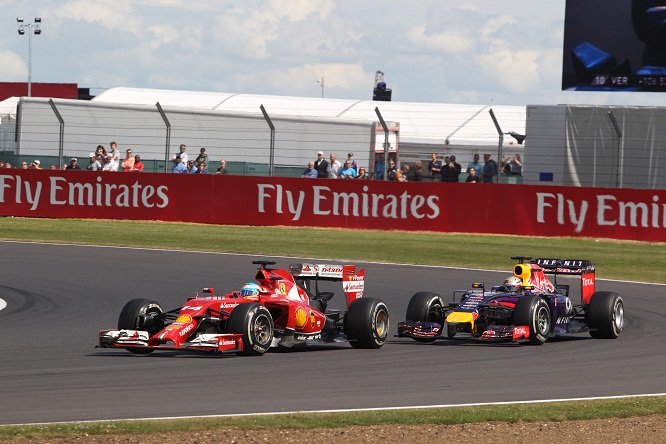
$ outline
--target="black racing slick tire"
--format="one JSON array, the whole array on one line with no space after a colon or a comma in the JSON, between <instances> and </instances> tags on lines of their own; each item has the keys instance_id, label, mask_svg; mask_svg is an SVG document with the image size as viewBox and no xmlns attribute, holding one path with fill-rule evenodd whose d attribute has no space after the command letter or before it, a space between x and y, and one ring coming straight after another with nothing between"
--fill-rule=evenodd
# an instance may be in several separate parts
<instances>
[{"instance_id":1,"label":"black racing slick tire","mask_svg":"<svg viewBox=\"0 0 666 444\"><path fill-rule=\"evenodd\" d=\"M133 299L126 303L121 312L118 321L118 329L138 330L147 331L150 337L162 329L162 322L155 322L151 320L152 317L163 314L163 310L159 303L146 299ZM152 352L152 349L137 347L126 347L126 350L136 354L148 354Z\"/></svg>"},{"instance_id":2,"label":"black racing slick tire","mask_svg":"<svg viewBox=\"0 0 666 444\"><path fill-rule=\"evenodd\" d=\"M372 349L378 349L384 344L388 336L389 328L389 312L385 303L379 299L375 298L361 298L353 301L350 306L345 316L345 331L351 346L355 348Z\"/></svg>"},{"instance_id":3,"label":"black racing slick tire","mask_svg":"<svg viewBox=\"0 0 666 444\"><path fill-rule=\"evenodd\" d=\"M588 327L590 328L590 334L593 338L602 339L616 339L620 334L623 328L624 320L624 313L623 300L617 293L611 292L595 292L592 296L588 307L587 316Z\"/></svg>"},{"instance_id":4,"label":"black racing slick tire","mask_svg":"<svg viewBox=\"0 0 666 444\"><path fill-rule=\"evenodd\" d=\"M259 356L264 354L270 347L272 343L274 335L274 326L273 319L268 309L263 305L256 303L243 303L235 307L227 321L227 333L242 334L243 349L239 354L250 356Z\"/></svg>"},{"instance_id":5,"label":"black racing slick tire","mask_svg":"<svg viewBox=\"0 0 666 444\"><path fill-rule=\"evenodd\" d=\"M442 319L444 311L444 303L442 299L438 294L430 292L418 292L413 295L408 304L406 315L406 321L425 322L435 322L444 325L444 319ZM437 338L422 338L414 337L413 339L419 342L427 343L434 342Z\"/></svg>"},{"instance_id":6,"label":"black racing slick tire","mask_svg":"<svg viewBox=\"0 0 666 444\"><path fill-rule=\"evenodd\" d=\"M548 339L552 322L551 313L547 303L541 297L533 295L527 295L518 299L512 315L512 322L514 326L529 326L529 343L537 345L541 345Z\"/></svg>"}]
</instances>

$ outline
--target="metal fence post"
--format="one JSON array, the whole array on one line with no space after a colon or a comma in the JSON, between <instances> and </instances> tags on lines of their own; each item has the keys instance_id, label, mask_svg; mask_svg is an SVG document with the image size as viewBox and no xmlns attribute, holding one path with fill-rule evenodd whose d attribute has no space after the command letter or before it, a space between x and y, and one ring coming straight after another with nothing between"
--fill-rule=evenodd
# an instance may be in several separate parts
<instances>
[{"instance_id":1,"label":"metal fence post","mask_svg":"<svg viewBox=\"0 0 666 444\"><path fill-rule=\"evenodd\" d=\"M496 174L497 176L497 183L500 183L501 175L501 170L502 166L501 163L503 144L503 137L504 133L503 133L494 113L491 108L489 111L491 117L498 132L499 137L498 148L498 152L497 165L498 165Z\"/></svg>"},{"instance_id":2,"label":"metal fence post","mask_svg":"<svg viewBox=\"0 0 666 444\"><path fill-rule=\"evenodd\" d=\"M59 164L59 169L63 163L64 151L64 121L53 100L54 99L49 99L49 103L54 113L59 121L60 126L59 137L59 148L58 152Z\"/></svg>"},{"instance_id":3,"label":"metal fence post","mask_svg":"<svg viewBox=\"0 0 666 444\"><path fill-rule=\"evenodd\" d=\"M270 146L269 153L269 177L272 177L274 174L274 167L275 145L275 128L262 103L260 108L264 117L270 128L271 132Z\"/></svg>"},{"instance_id":4,"label":"metal fence post","mask_svg":"<svg viewBox=\"0 0 666 444\"><path fill-rule=\"evenodd\" d=\"M623 175L624 153L624 141L622 132L618 123L611 109L608 112L609 119L610 119L615 131L618 138L618 162L617 167L616 188L623 188Z\"/></svg>"},{"instance_id":5,"label":"metal fence post","mask_svg":"<svg viewBox=\"0 0 666 444\"><path fill-rule=\"evenodd\" d=\"M383 176L383 180L387 180L388 176L389 149L389 131L384 119L379 110L378 107L375 107L375 112L378 117L383 129L385 133L384 150L384 161Z\"/></svg>"},{"instance_id":6,"label":"metal fence post","mask_svg":"<svg viewBox=\"0 0 666 444\"><path fill-rule=\"evenodd\" d=\"M159 102L156 102L156 106L166 126L166 130L165 153L165 172L169 172L168 168L169 162L169 153L171 134L171 126L169 121L164 111Z\"/></svg>"}]
</instances>

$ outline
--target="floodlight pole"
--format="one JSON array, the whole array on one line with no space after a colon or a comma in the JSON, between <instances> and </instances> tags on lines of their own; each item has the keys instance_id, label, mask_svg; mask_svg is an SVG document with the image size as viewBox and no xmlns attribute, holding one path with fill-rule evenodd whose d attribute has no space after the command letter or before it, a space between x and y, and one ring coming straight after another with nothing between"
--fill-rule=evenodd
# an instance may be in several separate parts
<instances>
[{"instance_id":1,"label":"floodlight pole","mask_svg":"<svg viewBox=\"0 0 666 444\"><path fill-rule=\"evenodd\" d=\"M28 28L29 51L28 66L28 97L31 97L32 61L32 34L39 35L41 34L41 18L37 17L35 18L34 23L28 23L24 24L23 18L17 18L18 27L18 31L19 35L24 35L26 31L24 28Z\"/></svg>"}]
</instances>

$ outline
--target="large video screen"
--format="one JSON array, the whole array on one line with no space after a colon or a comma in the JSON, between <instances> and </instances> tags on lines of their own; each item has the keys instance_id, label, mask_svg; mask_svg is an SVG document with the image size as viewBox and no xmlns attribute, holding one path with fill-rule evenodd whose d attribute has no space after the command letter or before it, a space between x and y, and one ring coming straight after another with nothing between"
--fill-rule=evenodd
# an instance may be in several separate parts
<instances>
[{"instance_id":1,"label":"large video screen","mask_svg":"<svg viewBox=\"0 0 666 444\"><path fill-rule=\"evenodd\" d=\"M623 91L666 92L666 0L566 0L562 86L562 90L597 91Z\"/></svg>"}]
</instances>

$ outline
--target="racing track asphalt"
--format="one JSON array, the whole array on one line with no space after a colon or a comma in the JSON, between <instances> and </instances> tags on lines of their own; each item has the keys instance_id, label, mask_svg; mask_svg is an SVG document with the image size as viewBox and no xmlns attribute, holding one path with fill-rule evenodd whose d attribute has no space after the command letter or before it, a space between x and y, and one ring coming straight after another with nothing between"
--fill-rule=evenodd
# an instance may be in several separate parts
<instances>
[{"instance_id":1,"label":"racing track asphalt","mask_svg":"<svg viewBox=\"0 0 666 444\"><path fill-rule=\"evenodd\" d=\"M417 290L439 290L448 298L451 290L468 288L472 281L498 282L506 273L363 263L366 269L366 295L384 298L391 312L391 337L380 350L356 350L345 344L287 352L270 352L261 357L222 356L160 352L138 357L123 350L95 349L98 329L114 328L121 308L130 298L143 297L158 300L166 309L180 306L188 296L208 285L225 292L236 289L253 276L256 267L250 263L255 257L203 253L0 242L0 298L9 304L0 313L0 424L317 410L413 406L552 399L658 393L666 392L664 340L664 286L598 281L596 289L618 291L625 300L625 330L618 340L596 340L584 335L534 346L480 344L461 341L422 344L394 336L398 320L403 320L408 299ZM279 268L297 260L276 258ZM333 300L343 301L341 289ZM507 256L507 270L513 265Z\"/></svg>"}]
</instances>

